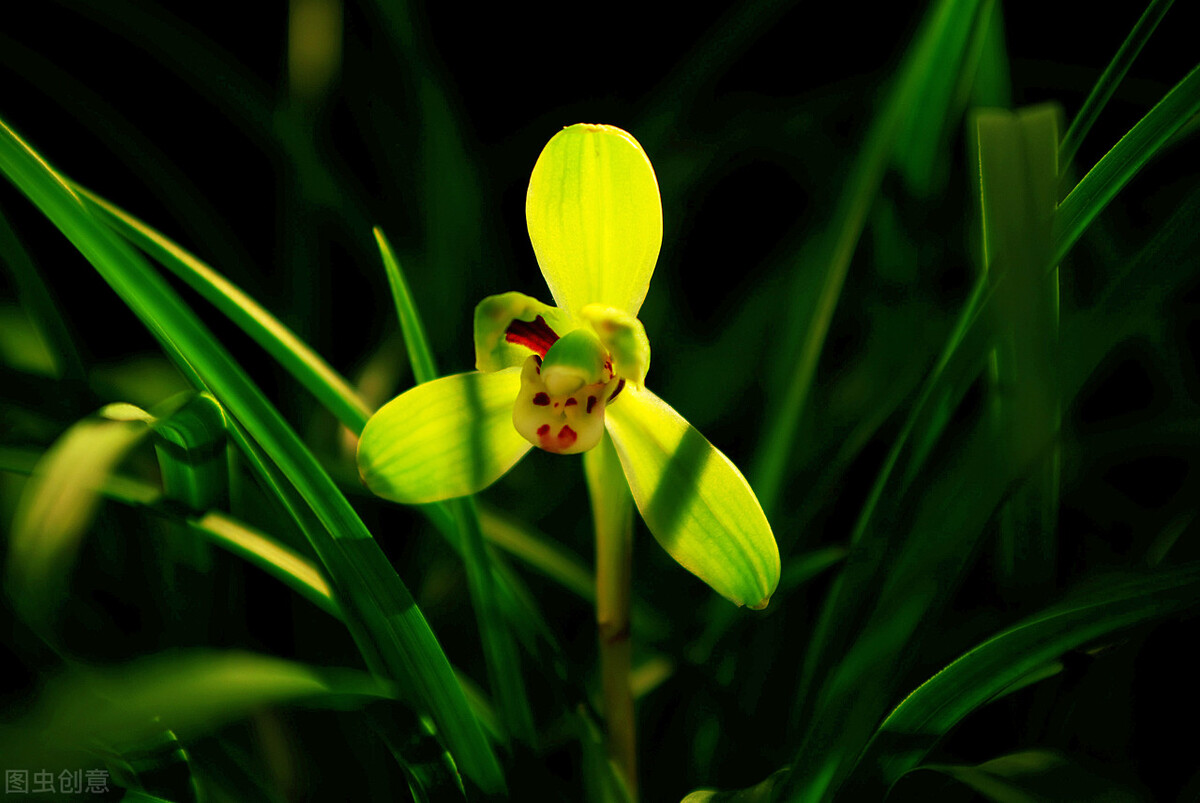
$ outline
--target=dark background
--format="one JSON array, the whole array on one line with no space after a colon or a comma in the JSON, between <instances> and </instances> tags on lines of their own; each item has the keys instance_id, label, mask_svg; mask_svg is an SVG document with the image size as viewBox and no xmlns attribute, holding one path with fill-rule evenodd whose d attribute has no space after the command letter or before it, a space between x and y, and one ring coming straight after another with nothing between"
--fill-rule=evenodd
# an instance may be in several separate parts
<instances>
[{"instance_id":1,"label":"dark background","mask_svg":"<svg viewBox=\"0 0 1200 803\"><path fill-rule=\"evenodd\" d=\"M722 13L669 11L650 4L461 7L455 4L396 6L412 23L407 36L388 36L387 21L369 3L346 3L343 59L337 77L320 100L300 106L287 94L286 4L99 2L27 3L0 23L0 117L63 172L180 241L278 315L346 375L354 376L379 349L394 348L395 319L370 228L381 225L400 254L444 373L471 369L470 311L484 295L515 289L549 300L524 229L523 195L535 158L555 130L576 122L606 122L626 128L642 142L657 170L664 200L665 244L642 316L655 352L649 383L745 470L758 445L762 415L776 396L763 369L782 356L772 336L792 309L784 294L790 253L829 218L866 128L923 11L923 3L760 3ZM820 422L848 428L859 411L837 407L840 370L863 353L875 303L918 299L935 311L928 330L913 331L912 366L928 365L975 275L966 137L951 140L945 193L901 206L907 224L929 218L906 273L880 278L871 268L869 240L855 259L818 374ZM1010 3L1005 9L1014 106L1057 100L1070 119L1142 10L1125 3L1098 14L1095 3ZM1146 523L1168 516L1198 484L1190 455L1157 446L1130 450L1111 466L1087 467L1064 481L1064 520L1085 533L1073 547L1081 567L1124 562ZM5 184L0 205L40 263L94 361L118 364L155 349L149 337L83 260ZM1076 167L1091 165L1196 63L1195 29L1179 7L1151 40L1080 152ZM1165 789L1182 783L1184 771L1154 739L1159 721L1145 712L1180 705L1179 698L1159 699L1155 688L1176 688L1171 670L1142 678L1137 660L1111 667L1143 702L1127 719L1072 720L1070 739L1096 760L1121 754L1136 736L1140 774L1158 770ZM1114 420L1143 421L1169 406L1181 386L1163 378L1160 354L1135 342L1105 363L1070 416L1085 431ZM522 513L587 557L590 549L579 472L550 471L549 457L534 455L488 498ZM841 542L895 429L886 427L839 487L814 503L803 491L821 472L821 456L799 455L796 487L775 525L778 533L802 514L811 524L804 546ZM304 435L333 452L336 430L271 362L204 302L184 293ZM657 744L676 744L721 720L733 734L751 732L754 724L736 721L738 703L698 695L692 708L651 700L642 708L644 760L652 767ZM1171 161L1150 165L1104 218L1119 239L1136 240L1195 180ZM757 782L790 758L724 742L704 777L648 779L648 791L678 798L703 781L736 787ZM703 594L646 538L639 540L636 591L669 611L680 594ZM478 649L473 629L453 624L462 611L402 569L456 660ZM586 608L569 607L558 623L571 654L586 665L593 635ZM250 638L288 653L307 640L273 630L270 605L250 613ZM1172 312L1185 363L1195 357L1195 291L1181 295ZM1195 628L1170 626L1151 635L1140 661L1155 667L1170 663L1173 645ZM1004 743L1006 708L966 729L966 744ZM1088 293L1089 265L1083 256L1064 271L1065 296ZM411 382L397 357L390 383L397 392ZM401 565L421 549L389 544ZM1195 392L1194 371L1183 366L1184 390ZM1106 505L1115 489L1133 502ZM982 761L986 746L959 757ZM797 658L774 644L770 655Z\"/></svg>"}]
</instances>

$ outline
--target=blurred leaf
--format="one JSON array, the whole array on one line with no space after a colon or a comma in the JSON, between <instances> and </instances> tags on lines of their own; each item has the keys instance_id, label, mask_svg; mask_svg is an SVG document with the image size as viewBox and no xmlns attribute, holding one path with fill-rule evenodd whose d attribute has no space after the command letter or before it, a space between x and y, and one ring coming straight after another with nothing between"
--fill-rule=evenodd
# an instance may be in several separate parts
<instances>
[{"instance_id":1,"label":"blurred leaf","mask_svg":"<svg viewBox=\"0 0 1200 803\"><path fill-rule=\"evenodd\" d=\"M765 510L773 512L796 445L797 428L805 409L818 362L849 267L870 210L900 136L913 114L941 131L949 108L936 102L926 110L917 101L928 94L948 103L951 94L944 90L947 81L958 82L957 72L945 70L944 58L957 65L975 27L990 17L979 13L983 0L940 0L932 4L898 70L898 75L868 132L848 176L817 253L824 270L818 292L809 300L794 292L801 309L787 317L791 325L781 339L792 355L779 363L788 366L788 375L780 379L787 389L766 426L753 475L755 487ZM923 132L913 120L910 132Z\"/></svg>"},{"instance_id":2,"label":"blurred leaf","mask_svg":"<svg viewBox=\"0 0 1200 803\"><path fill-rule=\"evenodd\" d=\"M480 507L480 520L483 533L488 542L513 555L532 568L587 601L593 602L595 598L595 581L592 571L572 552L547 536L535 532L527 526L496 511Z\"/></svg>"},{"instance_id":3,"label":"blurred leaf","mask_svg":"<svg viewBox=\"0 0 1200 803\"><path fill-rule=\"evenodd\" d=\"M465 774L489 794L505 788L497 760L469 709L445 656L408 591L355 512L295 433L197 318L139 256L89 214L68 183L7 127L0 123L0 170L58 226L146 325L178 367L200 387L207 387L248 434L235 426L235 438L248 457L255 453L250 433L271 458L250 463L294 515L332 579L352 635L371 669L399 682L417 705L428 707Z\"/></svg>"},{"instance_id":4,"label":"blurred leaf","mask_svg":"<svg viewBox=\"0 0 1200 803\"><path fill-rule=\"evenodd\" d=\"M0 259L8 268L14 279L22 306L34 324L40 337L30 341L7 360L9 364L20 367L13 357L32 361L32 366L50 369L44 373L60 377L66 382L83 383L86 379L86 373L69 326L52 294L28 253L0 209ZM0 335L0 351L8 351L6 342L9 328L6 324Z\"/></svg>"},{"instance_id":5,"label":"blurred leaf","mask_svg":"<svg viewBox=\"0 0 1200 803\"><path fill-rule=\"evenodd\" d=\"M911 772L929 771L949 776L982 795L985 799L999 803L1051 803L1069 800L1075 803L1135 803L1148 800L1138 793L1122 788L1110 779L1095 774L1055 753L1042 750L1031 750L1000 757L974 766L962 765L930 764L917 768Z\"/></svg>"},{"instance_id":6,"label":"blurred leaf","mask_svg":"<svg viewBox=\"0 0 1200 803\"><path fill-rule=\"evenodd\" d=\"M68 573L74 563L84 535L94 516L101 498L101 488L112 472L150 432L151 416L133 405L115 404L107 406L92 417L76 423L41 457L24 492L14 522L9 544L7 591L26 616L37 622L46 622L66 592Z\"/></svg>"},{"instance_id":7,"label":"blurred leaf","mask_svg":"<svg viewBox=\"0 0 1200 803\"><path fill-rule=\"evenodd\" d=\"M370 698L391 697L394 693L386 684L368 674L347 670L323 670L267 656L235 652L201 652L157 655L114 668L73 671L47 684L29 715L0 732L3 755L15 765L51 766L70 755L90 750L95 743L132 743L155 738L165 728L185 736L198 734L244 716L263 706L305 702L322 707L357 707Z\"/></svg>"},{"instance_id":8,"label":"blurred leaf","mask_svg":"<svg viewBox=\"0 0 1200 803\"><path fill-rule=\"evenodd\" d=\"M204 798L201 779L195 775L185 748L173 732L166 728L145 738L119 745L106 744L105 762L114 781L127 789L125 799L139 799L152 800L167 799L182 803L190 803ZM141 798L130 798L135 794L145 796ZM153 797L150 792L164 797Z\"/></svg>"},{"instance_id":9,"label":"blurred leaf","mask_svg":"<svg viewBox=\"0 0 1200 803\"><path fill-rule=\"evenodd\" d=\"M20 307L0 305L0 365L4 365L22 372L35 374L47 377L56 377L59 373L59 360L48 345L40 330Z\"/></svg>"},{"instance_id":10,"label":"blurred leaf","mask_svg":"<svg viewBox=\"0 0 1200 803\"><path fill-rule=\"evenodd\" d=\"M787 775L788 770L785 768L777 771L763 781L753 787L747 789L734 791L699 790L691 792L680 803L771 803L774 799L775 786Z\"/></svg>"},{"instance_id":11,"label":"blurred leaf","mask_svg":"<svg viewBox=\"0 0 1200 803\"><path fill-rule=\"evenodd\" d=\"M1098 578L1049 608L992 637L958 659L906 697L883 722L858 761L859 792L886 787L918 764L941 737L971 712L1064 653L1126 629L1200 607L1200 566L1190 564L1163 571Z\"/></svg>"},{"instance_id":12,"label":"blurred leaf","mask_svg":"<svg viewBox=\"0 0 1200 803\"><path fill-rule=\"evenodd\" d=\"M73 186L74 190L102 220L207 299L260 345L302 384L342 423L356 433L360 433L371 411L345 379L274 316L215 270L146 224L102 198L78 186Z\"/></svg>"},{"instance_id":13,"label":"blurred leaf","mask_svg":"<svg viewBox=\"0 0 1200 803\"><path fill-rule=\"evenodd\" d=\"M897 126L892 157L910 192L918 198L930 196L939 172L945 164L944 151L961 115L966 98L961 86L973 83L979 51L991 31L992 0L980 3L967 2L931 4L930 11L905 58L905 88L895 90L903 93L907 105Z\"/></svg>"},{"instance_id":14,"label":"blurred leaf","mask_svg":"<svg viewBox=\"0 0 1200 803\"><path fill-rule=\"evenodd\" d=\"M579 732L579 739L583 753L583 785L587 803L635 803L627 789L615 764L609 756L603 735L591 717L581 705L571 723Z\"/></svg>"},{"instance_id":15,"label":"blurred leaf","mask_svg":"<svg viewBox=\"0 0 1200 803\"><path fill-rule=\"evenodd\" d=\"M1058 271L1045 271L1050 258L1057 182L1058 125L1061 113L1054 105L1043 105L1014 112L981 109L975 117L984 247L984 269L993 292L987 312L995 343L991 356L991 418L1001 450L996 459L1016 466L1029 463L1059 429L1058 346ZM998 579L1007 592L1024 594L1050 583L1054 574L1059 472L1059 455L1056 447L1035 462L1031 473L1002 506L998 547Z\"/></svg>"}]
</instances>

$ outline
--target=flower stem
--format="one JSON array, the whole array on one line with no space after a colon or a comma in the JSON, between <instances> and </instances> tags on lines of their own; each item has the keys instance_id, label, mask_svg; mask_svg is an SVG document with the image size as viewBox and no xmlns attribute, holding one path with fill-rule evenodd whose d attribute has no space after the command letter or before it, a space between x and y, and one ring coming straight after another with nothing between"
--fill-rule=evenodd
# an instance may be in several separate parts
<instances>
[{"instance_id":1,"label":"flower stem","mask_svg":"<svg viewBox=\"0 0 1200 803\"><path fill-rule=\"evenodd\" d=\"M621 466L611 440L606 434L599 445L585 453L585 468L592 504L596 538L596 609L604 715L607 725L607 747L609 756L621 773L631 801L637 801L636 734L633 699L631 686L632 646L630 635L630 604L631 598L633 503Z\"/></svg>"}]
</instances>

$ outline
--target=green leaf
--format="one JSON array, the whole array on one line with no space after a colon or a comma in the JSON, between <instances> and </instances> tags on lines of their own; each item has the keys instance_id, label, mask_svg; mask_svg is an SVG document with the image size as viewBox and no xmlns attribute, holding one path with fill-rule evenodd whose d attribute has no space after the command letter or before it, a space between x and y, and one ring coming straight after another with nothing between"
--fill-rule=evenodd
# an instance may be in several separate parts
<instances>
[{"instance_id":1,"label":"green leaf","mask_svg":"<svg viewBox=\"0 0 1200 803\"><path fill-rule=\"evenodd\" d=\"M72 189L102 220L209 301L261 346L304 386L343 424L355 433L360 432L371 412L368 406L340 374L272 314L214 269L153 228L103 198L73 184Z\"/></svg>"},{"instance_id":2,"label":"green leaf","mask_svg":"<svg viewBox=\"0 0 1200 803\"><path fill-rule=\"evenodd\" d=\"M165 496L195 511L224 507L227 502L229 485L228 462L226 452L227 437L225 412L210 394L189 395L189 400L167 419L156 421L153 427L156 437L155 447L159 462Z\"/></svg>"},{"instance_id":3,"label":"green leaf","mask_svg":"<svg viewBox=\"0 0 1200 803\"><path fill-rule=\"evenodd\" d=\"M928 197L933 190L939 164L943 163L944 150L962 111L964 96L960 85L974 77L977 56L990 27L986 23L993 3L932 3L929 14L906 57L903 90L908 104L896 131L893 158L910 191L918 197Z\"/></svg>"},{"instance_id":4,"label":"green leaf","mask_svg":"<svg viewBox=\"0 0 1200 803\"><path fill-rule=\"evenodd\" d=\"M378 226L373 231L392 293L411 366L417 382L421 383L437 379L438 371L421 320L399 262L385 234Z\"/></svg>"},{"instance_id":5,"label":"green leaf","mask_svg":"<svg viewBox=\"0 0 1200 803\"><path fill-rule=\"evenodd\" d=\"M771 803L776 785L787 775L788 770L784 768L777 771L755 786L745 789L732 791L702 790L693 791L684 798L680 803Z\"/></svg>"},{"instance_id":6,"label":"green leaf","mask_svg":"<svg viewBox=\"0 0 1200 803\"><path fill-rule=\"evenodd\" d=\"M1058 273L1046 270L1052 251L1052 227L1056 200L1059 109L1045 105L1013 112L989 109L978 112L975 118L984 244L984 269L993 292L987 310L995 345L991 355L991 420L1001 449L995 458L1012 467L1033 463L1032 471L1001 508L998 566L1001 584L1010 595L1024 594L1048 585L1053 580L1057 518L1059 457L1056 447L1045 455L1045 445L1059 429Z\"/></svg>"},{"instance_id":7,"label":"green leaf","mask_svg":"<svg viewBox=\"0 0 1200 803\"><path fill-rule=\"evenodd\" d=\"M906 697L880 725L859 761L860 780L873 782L869 788L885 788L920 762L937 741L968 714L1066 652L1137 625L1200 607L1200 566L1190 564L1166 571L1099 579L1051 607L994 636L959 658Z\"/></svg>"},{"instance_id":8,"label":"green leaf","mask_svg":"<svg viewBox=\"0 0 1200 803\"><path fill-rule=\"evenodd\" d=\"M352 507L288 424L194 314L138 254L90 215L68 182L5 125L0 122L0 169L75 245L148 328L178 368L198 388L209 389L232 417L234 438L256 472L287 507L330 575L351 634L370 668L400 683L414 704L428 709L466 776L491 795L506 788L499 765L466 701L444 653L410 594Z\"/></svg>"},{"instance_id":9,"label":"green leaf","mask_svg":"<svg viewBox=\"0 0 1200 803\"><path fill-rule=\"evenodd\" d=\"M539 265L558 306L575 313L592 303L618 308L635 317L645 297L662 242L662 210L657 181L648 157L634 138L620 128L604 125L578 124L559 131L544 148L533 169L526 202L526 214L530 237Z\"/></svg>"},{"instance_id":10,"label":"green leaf","mask_svg":"<svg viewBox=\"0 0 1200 803\"><path fill-rule=\"evenodd\" d=\"M1111 779L1090 771L1054 752L1043 750L1030 750L999 757L976 765L931 764L918 767L893 789L903 788L907 780L920 773L936 773L950 777L995 803L1051 803L1068 800L1078 803L1135 803L1150 799L1131 789L1123 788ZM923 795L915 799L930 799Z\"/></svg>"},{"instance_id":11,"label":"green leaf","mask_svg":"<svg viewBox=\"0 0 1200 803\"><path fill-rule=\"evenodd\" d=\"M1094 219L1145 164L1158 153L1185 123L1200 111L1200 66L1197 66L1137 123L1084 177L1060 204L1055 223L1055 253L1050 264L1059 264Z\"/></svg>"},{"instance_id":12,"label":"green leaf","mask_svg":"<svg viewBox=\"0 0 1200 803\"><path fill-rule=\"evenodd\" d=\"M150 432L151 416L133 405L113 404L104 408L96 415L77 423L61 436L39 461L22 496L15 516L8 547L7 580L9 592L25 614L36 621L44 621L57 606L66 590L66 578L101 499L101 488L114 470Z\"/></svg>"},{"instance_id":13,"label":"green leaf","mask_svg":"<svg viewBox=\"0 0 1200 803\"><path fill-rule=\"evenodd\" d=\"M787 387L763 433L753 474L764 508L772 511L789 470L788 462L794 453L799 423L806 407L818 363L851 262L871 208L909 115L940 123L948 113L946 105L924 110L916 100L926 94L948 101L949 95L935 87L947 80L942 59L958 63L957 51L967 46L972 28L987 24L991 15L981 14L982 0L940 0L931 6L898 71L897 78L872 125L844 184L823 241L815 246L817 263L824 267L816 293L806 292L805 282L812 280L804 271L797 272L797 285L792 296L804 299L800 312L788 312L791 325L781 339L792 353L779 362L789 371L778 380Z\"/></svg>"},{"instance_id":14,"label":"green leaf","mask_svg":"<svg viewBox=\"0 0 1200 803\"><path fill-rule=\"evenodd\" d=\"M1152 0L1099 78L1065 133L1059 151L1060 172L1065 174L1083 140L1142 49L1172 4L1174 0Z\"/></svg>"},{"instance_id":15,"label":"green leaf","mask_svg":"<svg viewBox=\"0 0 1200 803\"><path fill-rule=\"evenodd\" d=\"M394 696L387 684L367 674L349 670L321 670L273 657L236 652L202 652L158 655L115 668L74 671L49 683L28 715L0 732L0 751L16 765L52 765L58 757L92 748L95 741L110 743L131 743L154 738L167 728L185 737L201 733L267 706L306 701L327 707L357 706L370 699Z\"/></svg>"},{"instance_id":16,"label":"green leaf","mask_svg":"<svg viewBox=\"0 0 1200 803\"><path fill-rule=\"evenodd\" d=\"M758 609L766 606L779 581L780 555L771 528L748 483L734 465L679 414L649 390L629 387L609 407L607 424L638 509L654 537L674 559L732 602Z\"/></svg>"},{"instance_id":17,"label":"green leaf","mask_svg":"<svg viewBox=\"0 0 1200 803\"><path fill-rule=\"evenodd\" d=\"M536 733L516 647L499 598L500 584L494 574L493 563L485 547L478 511L472 499L453 499L445 505L457 531L457 540L467 573L469 591L477 619L491 686L503 715L505 724L510 734L528 746L535 745ZM380 249L416 380L420 383L428 383L437 379L437 370L420 315L411 296L402 270L381 230L377 227L374 231ZM511 416L507 423L511 430Z\"/></svg>"},{"instance_id":18,"label":"green leaf","mask_svg":"<svg viewBox=\"0 0 1200 803\"><path fill-rule=\"evenodd\" d=\"M14 279L22 306L29 315L48 346L48 356L55 369L53 373L65 380L80 384L86 382L86 372L71 333L71 327L63 317L51 291L15 232L11 229L4 215L0 212L0 259L9 269Z\"/></svg>"},{"instance_id":19,"label":"green leaf","mask_svg":"<svg viewBox=\"0 0 1200 803\"><path fill-rule=\"evenodd\" d=\"M368 422L359 441L358 464L363 483L376 495L405 504L427 503L472 494L487 487L511 468L532 447L512 426L512 409L519 389L520 369L512 368L490 373L475 372L453 375L418 385L385 405Z\"/></svg>"}]
</instances>

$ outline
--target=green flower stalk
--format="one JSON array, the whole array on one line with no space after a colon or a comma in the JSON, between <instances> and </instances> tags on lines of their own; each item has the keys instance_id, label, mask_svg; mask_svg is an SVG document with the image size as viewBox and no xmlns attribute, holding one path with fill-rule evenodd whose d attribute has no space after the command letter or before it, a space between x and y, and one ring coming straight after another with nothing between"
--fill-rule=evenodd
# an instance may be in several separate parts
<instances>
[{"instance_id":1,"label":"green flower stalk","mask_svg":"<svg viewBox=\"0 0 1200 803\"><path fill-rule=\"evenodd\" d=\"M613 126L581 124L565 128L551 139L535 164L527 194L526 213L531 242L555 303L554 307L514 291L486 298L475 310L474 331L477 371L452 375L416 386L382 407L365 425L357 452L362 481L377 495L403 503L427 503L475 493L495 482L533 447L560 454L585 453L610 438L632 496L651 533L678 562L736 605L764 608L779 581L780 561L774 536L753 491L736 467L670 406L644 386L650 360L649 341L637 315L646 294L663 239L661 199L654 171L639 143L628 133Z\"/></svg>"}]
</instances>

